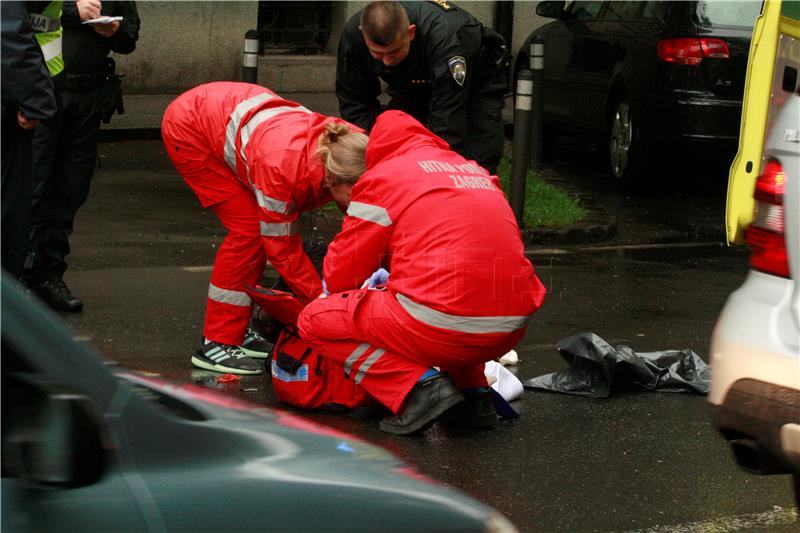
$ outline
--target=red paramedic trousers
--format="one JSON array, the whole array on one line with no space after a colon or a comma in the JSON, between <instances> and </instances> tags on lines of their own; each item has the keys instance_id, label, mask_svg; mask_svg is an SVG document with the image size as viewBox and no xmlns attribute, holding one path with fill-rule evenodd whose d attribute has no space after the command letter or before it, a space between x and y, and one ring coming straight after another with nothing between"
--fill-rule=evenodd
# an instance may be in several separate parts
<instances>
[{"instance_id":1,"label":"red paramedic trousers","mask_svg":"<svg viewBox=\"0 0 800 533\"><path fill-rule=\"evenodd\" d=\"M371 395L395 413L399 412L407 395L425 371L435 366L447 373L459 388L487 386L484 370L484 363L504 354L520 341L526 328L509 333L474 334L451 331L427 325L411 317L388 291L362 289L337 293L311 302L302 311L298 320L298 328L301 336L323 355L344 365L345 371L355 375L355 381Z\"/></svg>"},{"instance_id":2,"label":"red paramedic trousers","mask_svg":"<svg viewBox=\"0 0 800 533\"><path fill-rule=\"evenodd\" d=\"M262 275L266 259L259 224L259 208L254 194L243 185L225 163L213 156L210 148L198 140L198 144L182 143L180 151L170 150L171 143L164 143L177 171L205 206L209 207L228 231L216 255L210 281L213 286L224 290L244 293L244 286L254 286ZM211 341L238 346L243 340L252 310L249 300L226 303L209 299L207 301L203 335ZM214 193L224 192L226 199L207 206L206 187L213 187Z\"/></svg>"}]
</instances>

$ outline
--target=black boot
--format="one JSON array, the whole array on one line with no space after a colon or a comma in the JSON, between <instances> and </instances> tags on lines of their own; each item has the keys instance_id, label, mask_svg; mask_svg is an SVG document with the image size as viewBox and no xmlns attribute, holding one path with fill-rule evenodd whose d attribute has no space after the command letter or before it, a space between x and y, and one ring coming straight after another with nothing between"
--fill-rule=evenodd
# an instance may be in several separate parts
<instances>
[{"instance_id":1,"label":"black boot","mask_svg":"<svg viewBox=\"0 0 800 533\"><path fill-rule=\"evenodd\" d=\"M76 313L81 311L83 307L83 302L72 294L62 279L51 279L42 281L37 284L33 287L34 292L46 303L52 308L58 311L63 311L72 313Z\"/></svg>"},{"instance_id":2,"label":"black boot","mask_svg":"<svg viewBox=\"0 0 800 533\"><path fill-rule=\"evenodd\" d=\"M454 406L464 401L462 394L445 373L439 373L416 384L411 390L406 398L404 406L398 415L384 418L380 423L380 429L385 432L400 435L411 434L426 429L440 416Z\"/></svg>"},{"instance_id":3,"label":"black boot","mask_svg":"<svg viewBox=\"0 0 800 533\"><path fill-rule=\"evenodd\" d=\"M464 424L479 428L489 429L494 428L497 424L497 416L490 388L485 390L462 391L466 401L462 404L458 405L446 413L445 418L450 421Z\"/></svg>"}]
</instances>

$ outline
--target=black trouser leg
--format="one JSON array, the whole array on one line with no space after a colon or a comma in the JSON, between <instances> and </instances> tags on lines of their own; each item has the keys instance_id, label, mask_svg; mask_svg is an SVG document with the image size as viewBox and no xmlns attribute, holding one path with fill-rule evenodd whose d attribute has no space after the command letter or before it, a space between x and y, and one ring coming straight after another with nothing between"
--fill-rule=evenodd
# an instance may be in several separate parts
<instances>
[{"instance_id":1,"label":"black trouser leg","mask_svg":"<svg viewBox=\"0 0 800 533\"><path fill-rule=\"evenodd\" d=\"M468 134L465 140L465 152L494 175L502 155L504 143L504 133L502 115L506 85L504 75L499 74L484 83L474 85L471 89L467 122L467 130Z\"/></svg>"},{"instance_id":2,"label":"black trouser leg","mask_svg":"<svg viewBox=\"0 0 800 533\"><path fill-rule=\"evenodd\" d=\"M2 259L2 267L17 279L21 273L27 249L28 237L31 225L32 157L31 133L20 128L16 122L16 117L9 113L2 121L2 193L2 248L0 252Z\"/></svg>"},{"instance_id":3,"label":"black trouser leg","mask_svg":"<svg viewBox=\"0 0 800 533\"><path fill-rule=\"evenodd\" d=\"M37 279L59 279L67 269L65 258L70 253L69 238L73 230L75 215L88 197L96 159L100 120L91 95L64 91L62 95L59 120L50 121L42 131L37 133L34 139L34 167L35 183L33 209L34 217L34 230L32 236L32 247L35 252L34 274Z\"/></svg>"}]
</instances>

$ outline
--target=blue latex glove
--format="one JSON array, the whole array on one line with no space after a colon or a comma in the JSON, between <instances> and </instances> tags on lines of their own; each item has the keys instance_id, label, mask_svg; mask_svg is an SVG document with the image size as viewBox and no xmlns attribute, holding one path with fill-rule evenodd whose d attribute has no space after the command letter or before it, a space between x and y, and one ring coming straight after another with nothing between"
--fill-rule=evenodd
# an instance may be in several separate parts
<instances>
[{"instance_id":1,"label":"blue latex glove","mask_svg":"<svg viewBox=\"0 0 800 533\"><path fill-rule=\"evenodd\" d=\"M323 278L322 281L322 292L319 297L319 298L323 298L329 296L329 292L327 288L326 282Z\"/></svg>"},{"instance_id":2,"label":"blue latex glove","mask_svg":"<svg viewBox=\"0 0 800 533\"><path fill-rule=\"evenodd\" d=\"M389 272L383 268L379 268L368 278L365 284L369 289L374 289L378 286L385 285L387 281L389 276Z\"/></svg>"}]
</instances>

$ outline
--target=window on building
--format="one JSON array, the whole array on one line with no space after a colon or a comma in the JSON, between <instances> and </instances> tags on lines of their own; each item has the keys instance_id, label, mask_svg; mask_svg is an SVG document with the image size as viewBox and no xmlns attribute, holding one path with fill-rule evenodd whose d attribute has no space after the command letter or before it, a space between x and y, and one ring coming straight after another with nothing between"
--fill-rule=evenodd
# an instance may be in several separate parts
<instances>
[{"instance_id":1,"label":"window on building","mask_svg":"<svg viewBox=\"0 0 800 533\"><path fill-rule=\"evenodd\" d=\"M331 31L331 23L334 1L258 1L258 30L260 34L260 53L265 54L297 54L310 55L323 54Z\"/></svg>"}]
</instances>

